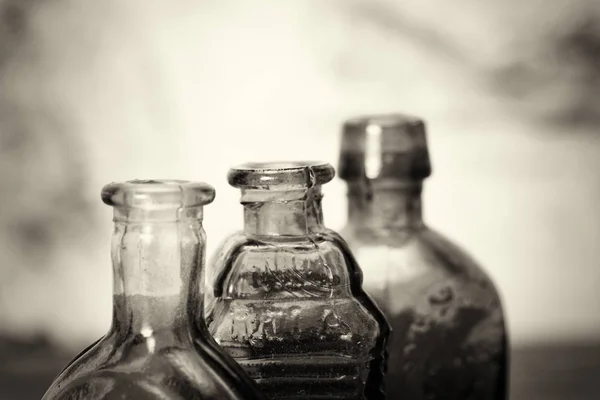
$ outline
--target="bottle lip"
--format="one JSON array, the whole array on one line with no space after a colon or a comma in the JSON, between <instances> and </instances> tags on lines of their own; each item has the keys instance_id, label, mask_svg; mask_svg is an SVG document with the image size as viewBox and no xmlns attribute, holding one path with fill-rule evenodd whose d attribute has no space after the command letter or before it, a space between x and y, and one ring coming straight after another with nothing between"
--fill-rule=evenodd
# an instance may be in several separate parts
<instances>
[{"instance_id":1,"label":"bottle lip","mask_svg":"<svg viewBox=\"0 0 600 400\"><path fill-rule=\"evenodd\" d=\"M151 209L186 208L198 207L211 203L215 197L215 189L210 185L206 183L172 179L155 179L143 180L137 179L123 182L113 182L104 186L101 193L102 201L106 204L115 207L125 207Z\"/></svg>"},{"instance_id":2,"label":"bottle lip","mask_svg":"<svg viewBox=\"0 0 600 400\"><path fill-rule=\"evenodd\" d=\"M335 175L335 169L331 164L321 161L273 161L269 162L248 162L231 168L228 173L227 178L230 185L237 188L245 189L268 190L281 190L308 189L315 186L324 184L332 180Z\"/></svg>"},{"instance_id":3,"label":"bottle lip","mask_svg":"<svg viewBox=\"0 0 600 400\"><path fill-rule=\"evenodd\" d=\"M348 181L358 179L362 180L387 179L412 180L424 179L431 175L431 164L428 151L426 127L424 120L418 117L401 113L365 115L346 120L343 124L341 146L338 163L338 174L341 179Z\"/></svg>"},{"instance_id":4,"label":"bottle lip","mask_svg":"<svg viewBox=\"0 0 600 400\"><path fill-rule=\"evenodd\" d=\"M418 117L399 113L365 115L345 120L342 127L342 154L366 154L374 157L383 154L408 154L427 147L426 140L426 128L424 120ZM380 145L374 148L369 145L376 142Z\"/></svg>"}]
</instances>

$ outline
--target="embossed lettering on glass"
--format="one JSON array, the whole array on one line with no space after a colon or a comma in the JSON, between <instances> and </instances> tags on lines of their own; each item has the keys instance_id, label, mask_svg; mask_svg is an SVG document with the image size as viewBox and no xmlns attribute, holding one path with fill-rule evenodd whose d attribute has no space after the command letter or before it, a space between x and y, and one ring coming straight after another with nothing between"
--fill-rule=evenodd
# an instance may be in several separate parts
<instances>
[{"instance_id":1,"label":"embossed lettering on glass","mask_svg":"<svg viewBox=\"0 0 600 400\"><path fill-rule=\"evenodd\" d=\"M216 341L256 380L269 399L383 399L382 387L385 364L384 348L390 329L381 312L363 290L361 272L346 244L338 234L324 226L321 205L321 186L333 179L335 171L329 163L262 163L242 165L229 171L228 182L242 192L241 200L244 210L244 230L227 239L212 262L213 274L209 282L207 309L207 324Z\"/></svg>"},{"instance_id":2,"label":"embossed lettering on glass","mask_svg":"<svg viewBox=\"0 0 600 400\"><path fill-rule=\"evenodd\" d=\"M181 181L162 181L152 180L109 184L102 189L102 201L114 207L114 229L112 239L112 257L114 272L113 321L108 333L78 356L64 369L45 394L43 400L158 399L203 399L264 399L256 385L231 358L220 350L208 332L205 325L196 323L205 251L205 234L201 225L203 206L214 200L215 190L207 184Z\"/></svg>"},{"instance_id":3,"label":"embossed lettering on glass","mask_svg":"<svg viewBox=\"0 0 600 400\"><path fill-rule=\"evenodd\" d=\"M388 348L389 356L386 389L390 399L504 400L507 395L507 339L501 302L495 287L484 271L464 251L424 224L421 212L421 195L423 180L431 174L424 122L416 118L400 115L380 115L349 120L344 124L339 174L348 184L349 221L342 233L363 269L365 290L372 295L390 322L393 332Z\"/></svg>"}]
</instances>

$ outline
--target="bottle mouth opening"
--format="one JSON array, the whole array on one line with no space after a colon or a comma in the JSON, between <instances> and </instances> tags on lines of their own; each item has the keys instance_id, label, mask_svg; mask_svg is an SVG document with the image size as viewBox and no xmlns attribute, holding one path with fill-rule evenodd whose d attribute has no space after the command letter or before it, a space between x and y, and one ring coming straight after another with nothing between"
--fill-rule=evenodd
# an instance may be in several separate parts
<instances>
[{"instance_id":1,"label":"bottle mouth opening","mask_svg":"<svg viewBox=\"0 0 600 400\"><path fill-rule=\"evenodd\" d=\"M423 120L418 117L409 114L397 113L381 113L383 114L378 114L358 116L347 119L344 123L344 128L360 128L367 129L374 126L382 128L404 127L412 125L416 125L423 124Z\"/></svg>"},{"instance_id":2,"label":"bottle mouth opening","mask_svg":"<svg viewBox=\"0 0 600 400\"><path fill-rule=\"evenodd\" d=\"M215 197L215 189L210 185L206 183L172 179L157 179L141 180L137 179L124 182L115 182L105 185L102 190L101 195L102 201L106 204L115 207L126 207L152 210L165 209L189 208L202 206L211 203Z\"/></svg>"},{"instance_id":3,"label":"bottle mouth opening","mask_svg":"<svg viewBox=\"0 0 600 400\"><path fill-rule=\"evenodd\" d=\"M326 164L325 162L317 161L273 161L269 162L248 162L237 166L232 168L233 169L255 170L259 171L268 170L287 170L301 168L305 168L311 166L316 166Z\"/></svg>"},{"instance_id":4,"label":"bottle mouth opening","mask_svg":"<svg viewBox=\"0 0 600 400\"><path fill-rule=\"evenodd\" d=\"M332 180L335 175L335 169L331 164L320 161L274 161L272 162L248 162L237 166L230 169L228 173L228 181L231 186L243 189L272 190L284 190L305 189L324 184Z\"/></svg>"},{"instance_id":5,"label":"bottle mouth opening","mask_svg":"<svg viewBox=\"0 0 600 400\"><path fill-rule=\"evenodd\" d=\"M150 179L146 180L140 179L136 179L124 182L131 185L165 185L163 186L172 185L185 185L191 182L185 180L167 179Z\"/></svg>"}]
</instances>

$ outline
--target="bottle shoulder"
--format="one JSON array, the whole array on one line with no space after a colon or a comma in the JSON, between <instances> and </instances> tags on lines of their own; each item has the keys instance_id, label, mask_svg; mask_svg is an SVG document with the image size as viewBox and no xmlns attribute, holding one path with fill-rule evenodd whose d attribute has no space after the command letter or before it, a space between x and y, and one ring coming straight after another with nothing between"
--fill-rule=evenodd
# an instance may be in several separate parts
<instances>
[{"instance_id":1,"label":"bottle shoulder","mask_svg":"<svg viewBox=\"0 0 600 400\"><path fill-rule=\"evenodd\" d=\"M283 253L306 254L314 254L318 253L322 255L329 253L333 253L344 255L349 251L345 239L345 237L330 229L324 229L321 231L302 236L255 236L246 234L240 231L231 235L224 240L215 252L209 263L211 268L218 270L222 265L246 255L251 254L266 254Z\"/></svg>"},{"instance_id":2,"label":"bottle shoulder","mask_svg":"<svg viewBox=\"0 0 600 400\"><path fill-rule=\"evenodd\" d=\"M91 373L95 370L102 364L103 360L107 360L111 346L107 345L112 339L109 334L102 337L83 350L68 363L54 380L52 384L46 392L42 400L46 400L59 399L64 398L58 394L64 391L66 386L80 378Z\"/></svg>"},{"instance_id":3,"label":"bottle shoulder","mask_svg":"<svg viewBox=\"0 0 600 400\"><path fill-rule=\"evenodd\" d=\"M249 399L261 399L257 397L250 397L249 392L239 391L235 392L221 382L217 382L223 387L218 387L213 383L199 381L194 375L196 371L188 369L184 370L187 366L176 365L182 369L178 371L168 371L165 367L164 373L157 373L151 370L135 371L117 370L111 369L97 370L73 380L66 385L53 397L48 398L64 400L102 400L110 398L161 400L183 400L192 399L211 400L238 399L242 396L248 395Z\"/></svg>"},{"instance_id":4,"label":"bottle shoulder","mask_svg":"<svg viewBox=\"0 0 600 400\"><path fill-rule=\"evenodd\" d=\"M300 237L259 237L236 234L226 241L211 262L211 277L209 285L214 297L241 296L245 298L281 297L295 297L303 293L309 296L317 295L321 293L347 290L358 277L351 276L351 270L346 261L347 256L346 251L329 231Z\"/></svg>"},{"instance_id":5,"label":"bottle shoulder","mask_svg":"<svg viewBox=\"0 0 600 400\"><path fill-rule=\"evenodd\" d=\"M411 232L399 243L377 243L371 242L365 243L351 236L348 242L363 272L364 289L372 295L377 303L384 308L384 313L397 313L410 308L428 310L432 305L439 308L437 304L462 304L466 307L474 306L479 309L485 309L487 313L498 313L501 319L504 313L501 297L493 281L482 267L464 250L441 234L428 228Z\"/></svg>"},{"instance_id":6,"label":"bottle shoulder","mask_svg":"<svg viewBox=\"0 0 600 400\"><path fill-rule=\"evenodd\" d=\"M441 233L424 225L422 228L400 231L384 237L375 238L356 235L349 229L344 230L344 237L362 267L372 269L375 263L380 270L400 268L410 269L414 272L418 271L444 274L462 280L484 280L493 286L490 278L482 265L466 250Z\"/></svg>"},{"instance_id":7,"label":"bottle shoulder","mask_svg":"<svg viewBox=\"0 0 600 400\"><path fill-rule=\"evenodd\" d=\"M256 390L253 385L231 373L234 369L222 368L226 360L221 361L215 351L211 352L195 343L187 345L175 340L167 345L157 337L134 337L120 338L115 335L108 335L88 351L74 360L53 383L44 396L43 400L66 399L105 399L106 395L132 398L165 399L238 399L241 393L247 393L250 399L262 399L258 394L254 397L250 397ZM157 342L163 343L160 347Z\"/></svg>"},{"instance_id":8,"label":"bottle shoulder","mask_svg":"<svg viewBox=\"0 0 600 400\"><path fill-rule=\"evenodd\" d=\"M151 377L140 374L130 374L122 372L106 371L94 371L73 380L68 383L54 394L45 396L42 400L85 400L102 400L108 398L140 398L152 400L175 399L183 399L183 397L171 390L166 386L154 381Z\"/></svg>"}]
</instances>

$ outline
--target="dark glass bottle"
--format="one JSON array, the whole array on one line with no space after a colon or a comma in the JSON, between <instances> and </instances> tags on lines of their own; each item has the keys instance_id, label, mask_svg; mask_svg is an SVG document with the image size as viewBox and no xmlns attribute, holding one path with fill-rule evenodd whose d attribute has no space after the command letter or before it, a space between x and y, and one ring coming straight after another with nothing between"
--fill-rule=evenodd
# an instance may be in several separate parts
<instances>
[{"instance_id":1,"label":"dark glass bottle","mask_svg":"<svg viewBox=\"0 0 600 400\"><path fill-rule=\"evenodd\" d=\"M220 350L203 325L196 323L201 293L201 271L204 265L205 235L201 224L203 207L214 199L214 189L206 184L181 181L159 181L153 180L109 184L102 189L102 201L114 207L114 228L112 240L112 256L114 272L114 309L112 325L108 333L69 364L48 389L43 400L158 399L163 400L206 399L264 399L256 385L231 358Z\"/></svg>"},{"instance_id":2,"label":"dark glass bottle","mask_svg":"<svg viewBox=\"0 0 600 400\"><path fill-rule=\"evenodd\" d=\"M207 324L216 341L256 380L269 399L385 399L382 388L385 365L384 349L390 329L383 315L361 288L362 278L360 269L341 237L324 226L321 207L321 185L334 178L334 167L324 163L260 163L245 165L229 170L228 182L242 191L241 203L244 207L244 230L227 239L212 263L213 273L208 289Z\"/></svg>"},{"instance_id":3,"label":"dark glass bottle","mask_svg":"<svg viewBox=\"0 0 600 400\"><path fill-rule=\"evenodd\" d=\"M464 251L424 224L421 212L421 194L423 182L431 173L424 123L418 119L401 115L380 115L349 120L344 124L339 169L339 176L348 183L349 221L342 233L363 269L365 290L372 295L390 322L393 332L388 348L389 357L386 390L390 399L432 400L505 400L507 395L507 337L500 297L488 276Z\"/></svg>"}]
</instances>

